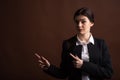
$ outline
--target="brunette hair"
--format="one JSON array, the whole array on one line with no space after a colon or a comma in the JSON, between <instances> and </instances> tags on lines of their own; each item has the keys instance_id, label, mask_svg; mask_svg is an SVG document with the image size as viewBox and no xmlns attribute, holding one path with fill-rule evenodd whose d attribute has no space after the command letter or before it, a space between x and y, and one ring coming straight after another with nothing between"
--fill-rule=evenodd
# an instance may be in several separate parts
<instances>
[{"instance_id":1,"label":"brunette hair","mask_svg":"<svg viewBox=\"0 0 120 80\"><path fill-rule=\"evenodd\" d=\"M82 15L86 16L90 21L94 23L94 15L92 11L91 10L91 9L84 7L79 9L75 12L74 16L74 20L76 23L76 17Z\"/></svg>"}]
</instances>

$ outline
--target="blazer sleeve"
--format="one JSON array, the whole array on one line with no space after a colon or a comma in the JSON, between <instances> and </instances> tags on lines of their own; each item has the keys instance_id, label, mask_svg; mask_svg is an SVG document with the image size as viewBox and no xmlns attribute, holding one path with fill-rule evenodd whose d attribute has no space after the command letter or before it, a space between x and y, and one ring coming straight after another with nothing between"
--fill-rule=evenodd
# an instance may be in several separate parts
<instances>
[{"instance_id":1,"label":"blazer sleeve","mask_svg":"<svg viewBox=\"0 0 120 80\"><path fill-rule=\"evenodd\" d=\"M66 41L64 41L62 46L62 50L61 61L60 67L56 67L55 65L51 64L49 68L43 71L50 75L57 78L62 79L66 78L68 74L67 69L67 65L66 67L67 63L66 60L66 56L67 50L66 52L67 47L65 46L67 46Z\"/></svg>"},{"instance_id":2,"label":"blazer sleeve","mask_svg":"<svg viewBox=\"0 0 120 80\"><path fill-rule=\"evenodd\" d=\"M84 61L82 66L81 69L82 71L87 73L91 76L103 79L108 79L112 77L113 71L112 67L111 60L107 45L106 44L104 40L103 39L101 43L102 45L102 59L101 57L102 63L101 64L97 64L90 62L86 62Z\"/></svg>"}]
</instances>

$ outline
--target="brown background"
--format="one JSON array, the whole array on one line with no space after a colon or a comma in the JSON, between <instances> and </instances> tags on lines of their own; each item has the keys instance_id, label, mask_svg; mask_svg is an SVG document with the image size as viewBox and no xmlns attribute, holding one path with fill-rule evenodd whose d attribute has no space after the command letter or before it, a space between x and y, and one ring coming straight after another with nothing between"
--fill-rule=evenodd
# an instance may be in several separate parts
<instances>
[{"instance_id":1,"label":"brown background","mask_svg":"<svg viewBox=\"0 0 120 80\"><path fill-rule=\"evenodd\" d=\"M51 63L57 65L55 66L59 66L61 58L60 59L62 47L61 49L63 39L64 40L67 39L72 36L75 35L75 29L73 19L73 15L75 11L79 8L83 7L83 6L91 8L95 14L95 25L92 30L93 35L96 37L105 39L109 47L113 65L114 73L112 80L120 80L120 63L119 65L120 60L119 56L120 56L120 24L120 4L120 0L1 0L0 3L0 12L1 18L0 31L0 75L3 80L7 79L10 80L42 80L60 80L55 78L54 78L46 74L38 67L37 62L34 55L36 52L46 57Z\"/></svg>"}]
</instances>

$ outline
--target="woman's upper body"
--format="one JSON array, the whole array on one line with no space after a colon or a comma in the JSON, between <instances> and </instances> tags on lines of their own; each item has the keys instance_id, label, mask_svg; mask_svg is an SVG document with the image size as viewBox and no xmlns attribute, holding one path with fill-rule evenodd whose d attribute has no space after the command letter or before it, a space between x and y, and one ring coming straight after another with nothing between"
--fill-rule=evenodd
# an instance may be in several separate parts
<instances>
[{"instance_id":1,"label":"woman's upper body","mask_svg":"<svg viewBox=\"0 0 120 80\"><path fill-rule=\"evenodd\" d=\"M69 39L64 41L63 44L62 60L61 63L60 68L58 68L51 64L49 68L46 70L44 71L51 75L58 78L64 78L69 77L69 80L81 80L82 74L89 75L90 80L103 80L109 78L111 78L113 73L111 61L109 53L108 48L106 45L105 41L101 39L94 38L94 44L91 43L87 44L89 55L89 62L87 61L83 61L83 66L82 64L81 68L75 68L72 62L73 62L74 59L70 56L70 52L71 53L74 55L78 55L78 56L81 60L81 57L82 45L80 45L76 46L77 38L75 35L74 37L73 37Z\"/></svg>"},{"instance_id":2,"label":"woman's upper body","mask_svg":"<svg viewBox=\"0 0 120 80\"><path fill-rule=\"evenodd\" d=\"M107 78L111 78L113 72L112 67L111 61L108 48L104 40L95 38L92 36L91 29L93 27L94 23L94 16L91 10L87 8L82 8L78 10L77 10L74 15L74 20L76 25L77 35L69 39L64 41L63 44L62 48L63 48L62 52L62 56L60 68L58 68L52 65L48 60L43 57L41 57L39 63L40 61L41 68L42 68L46 69L44 71L51 75L55 77L62 78L66 78L67 76L69 80L102 80ZM47 68L47 69L44 68L48 67Z\"/></svg>"}]
</instances>

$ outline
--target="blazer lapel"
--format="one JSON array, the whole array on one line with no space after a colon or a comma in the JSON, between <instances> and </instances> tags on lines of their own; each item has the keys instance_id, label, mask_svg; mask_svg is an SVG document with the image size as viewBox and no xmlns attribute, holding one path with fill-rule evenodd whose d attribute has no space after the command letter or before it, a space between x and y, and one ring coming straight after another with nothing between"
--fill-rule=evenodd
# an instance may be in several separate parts
<instances>
[{"instance_id":1,"label":"blazer lapel","mask_svg":"<svg viewBox=\"0 0 120 80\"><path fill-rule=\"evenodd\" d=\"M82 45L80 45L76 46L77 37L75 35L71 41L71 44L70 51L73 55L77 55L80 59L81 57Z\"/></svg>"},{"instance_id":2,"label":"blazer lapel","mask_svg":"<svg viewBox=\"0 0 120 80\"><path fill-rule=\"evenodd\" d=\"M98 45L94 44L94 45L91 43L90 43L86 46L88 46L88 49L90 62L98 63L100 53L99 55L99 51L97 47L96 46Z\"/></svg>"}]
</instances>

